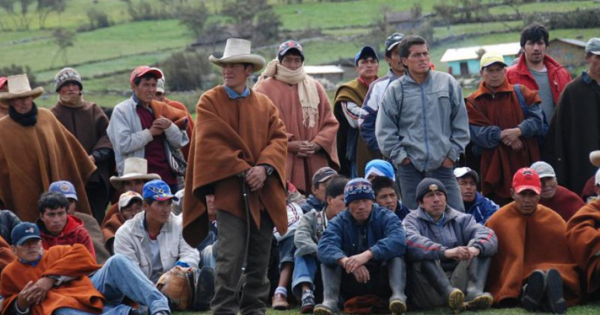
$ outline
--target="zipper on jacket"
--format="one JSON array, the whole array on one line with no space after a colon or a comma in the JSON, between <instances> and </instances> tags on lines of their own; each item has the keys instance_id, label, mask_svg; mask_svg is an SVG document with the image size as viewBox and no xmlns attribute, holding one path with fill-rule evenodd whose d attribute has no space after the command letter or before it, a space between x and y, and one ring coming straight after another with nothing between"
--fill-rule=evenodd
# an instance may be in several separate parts
<instances>
[{"instance_id":1,"label":"zipper on jacket","mask_svg":"<svg viewBox=\"0 0 600 315\"><path fill-rule=\"evenodd\" d=\"M423 170L426 170L427 168L428 161L429 157L429 152L427 126L427 113L425 103L424 91L423 86L422 84L419 84L421 91L422 109L424 133L424 140L426 148L426 153Z\"/></svg>"}]
</instances>

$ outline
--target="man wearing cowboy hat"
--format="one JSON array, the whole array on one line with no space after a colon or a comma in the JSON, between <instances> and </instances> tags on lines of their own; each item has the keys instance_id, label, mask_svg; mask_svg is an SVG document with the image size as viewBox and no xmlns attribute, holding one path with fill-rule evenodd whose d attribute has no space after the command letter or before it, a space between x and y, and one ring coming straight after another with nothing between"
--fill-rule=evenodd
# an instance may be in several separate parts
<instances>
[{"instance_id":1,"label":"man wearing cowboy hat","mask_svg":"<svg viewBox=\"0 0 600 315\"><path fill-rule=\"evenodd\" d=\"M42 108L38 109L33 100L41 95L44 91L42 87L31 88L26 74L7 77L8 92L0 93L0 100L9 103L8 118L0 120L0 195L0 199L7 209L13 210L21 220L32 221L38 218L37 205L37 199L52 182L59 180L69 180L80 193L79 197L80 205L78 211L91 214L89 203L85 190L85 184L96 168L89 158L87 153L74 136L65 128L61 124L50 111Z\"/></svg>"},{"instance_id":2,"label":"man wearing cowboy hat","mask_svg":"<svg viewBox=\"0 0 600 315\"><path fill-rule=\"evenodd\" d=\"M69 68L64 68L55 75L55 90L58 94L58 102L50 109L56 117L77 139L87 152L91 161L99 168L90 178L86 186L86 190L94 216L98 223L102 222L109 199L109 179L110 173L114 168L114 160L112 146L106 132L109 120L100 107L94 103L83 99L83 85L81 77L75 69Z\"/></svg>"},{"instance_id":3,"label":"man wearing cowboy hat","mask_svg":"<svg viewBox=\"0 0 600 315\"><path fill-rule=\"evenodd\" d=\"M327 166L339 169L339 163L335 138L339 124L332 112L328 97L322 85L305 73L303 48L297 41L289 40L279 46L277 58L269 63L254 87L255 90L268 96L278 108L286 128L288 139L288 155L286 163L286 179L291 182L303 193L310 193L312 176L321 168Z\"/></svg>"},{"instance_id":4,"label":"man wearing cowboy hat","mask_svg":"<svg viewBox=\"0 0 600 315\"><path fill-rule=\"evenodd\" d=\"M213 193L219 227L218 243L228 245L218 247L215 295L211 303L212 314L234 314L241 310L242 314L264 314L266 309L265 301L269 292L267 269L274 226L280 234L286 234L287 226L285 183L285 163L287 155L287 139L285 128L275 105L264 95L247 88L247 79L253 72L262 69L265 64L264 58L251 53L251 41L239 39L228 39L222 59L210 56L209 60L222 68L224 84L208 91L201 96L197 108L195 136L191 145L187 172L183 213L183 236L190 245L196 246L204 239L210 227L205 202L205 195ZM241 274L245 272L245 284L240 284Z\"/></svg>"}]
</instances>

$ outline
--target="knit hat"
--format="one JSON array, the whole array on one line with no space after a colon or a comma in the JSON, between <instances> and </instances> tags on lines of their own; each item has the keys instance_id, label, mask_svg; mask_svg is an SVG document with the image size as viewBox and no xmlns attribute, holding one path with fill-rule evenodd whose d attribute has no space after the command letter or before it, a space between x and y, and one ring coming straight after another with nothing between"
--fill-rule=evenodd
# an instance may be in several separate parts
<instances>
[{"instance_id":1,"label":"knit hat","mask_svg":"<svg viewBox=\"0 0 600 315\"><path fill-rule=\"evenodd\" d=\"M346 185L344 191L344 195L345 205L347 206L353 201L366 199L375 200L375 195L371 183L367 180L363 178L356 178L349 181Z\"/></svg>"},{"instance_id":2,"label":"knit hat","mask_svg":"<svg viewBox=\"0 0 600 315\"><path fill-rule=\"evenodd\" d=\"M56 74L54 79L55 87L55 92L59 92L60 89L66 84L70 82L75 83L80 87L80 90L83 90L82 79L78 72L74 69L66 67L62 69Z\"/></svg>"},{"instance_id":3,"label":"knit hat","mask_svg":"<svg viewBox=\"0 0 600 315\"><path fill-rule=\"evenodd\" d=\"M365 168L365 174L364 178L369 178L369 176L373 174L377 176L384 176L389 178L395 181L395 172L392 165L388 162L384 160L379 159L375 159L368 162Z\"/></svg>"},{"instance_id":4,"label":"knit hat","mask_svg":"<svg viewBox=\"0 0 600 315\"><path fill-rule=\"evenodd\" d=\"M441 191L447 196L447 191L444 185L438 179L426 177L418 185L416 191L416 198L417 202L421 202L426 194L430 192Z\"/></svg>"}]
</instances>

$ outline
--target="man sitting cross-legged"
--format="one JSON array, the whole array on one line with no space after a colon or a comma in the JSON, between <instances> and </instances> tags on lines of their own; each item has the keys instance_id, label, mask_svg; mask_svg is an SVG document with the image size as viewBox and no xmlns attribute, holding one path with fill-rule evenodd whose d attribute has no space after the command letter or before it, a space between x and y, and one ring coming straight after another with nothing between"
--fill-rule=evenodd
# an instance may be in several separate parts
<instances>
[{"instance_id":1,"label":"man sitting cross-legged","mask_svg":"<svg viewBox=\"0 0 600 315\"><path fill-rule=\"evenodd\" d=\"M124 256L120 255L113 256L102 266L95 264L94 258L82 244L72 246L62 245L55 246L46 251L43 249L39 230L34 223L24 222L13 228L12 235L14 242L12 246L13 253L19 258L6 266L1 275L0 293L4 298L2 305L2 314L39 314L68 315L104 314L125 315L166 315L170 313L167 300L146 278L137 266ZM122 303L125 296L142 306L134 309Z\"/></svg>"}]
</instances>

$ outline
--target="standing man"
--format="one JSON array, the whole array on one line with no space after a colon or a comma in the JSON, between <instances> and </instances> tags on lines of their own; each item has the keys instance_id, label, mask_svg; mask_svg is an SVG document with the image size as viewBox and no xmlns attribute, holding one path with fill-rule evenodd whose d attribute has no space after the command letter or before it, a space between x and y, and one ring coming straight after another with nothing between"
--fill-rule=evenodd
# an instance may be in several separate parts
<instances>
[{"instance_id":1,"label":"standing man","mask_svg":"<svg viewBox=\"0 0 600 315\"><path fill-rule=\"evenodd\" d=\"M378 79L371 85L364 101L364 105L361 109L360 117L358 121L361 135L369 150L381 158L381 154L375 133L375 128L377 113L385 92L391 82L404 75L405 70L399 55L399 44L404 37L403 33L394 33L385 39L385 53L384 57L390 68L387 75Z\"/></svg>"},{"instance_id":2,"label":"standing man","mask_svg":"<svg viewBox=\"0 0 600 315\"><path fill-rule=\"evenodd\" d=\"M510 197L511 181L512 176L519 168L528 166L532 163L539 160L540 154L536 136L542 135L543 114L539 104L541 100L535 92L522 85L518 87L512 85L505 79L506 67L503 55L493 52L488 52L483 55L480 62L480 72L482 80L477 91L467 97L466 102L469 119L469 127L475 155L480 155L480 171L482 182L482 193L500 205L504 205L512 201ZM526 106L526 112L522 107Z\"/></svg>"},{"instance_id":3,"label":"standing man","mask_svg":"<svg viewBox=\"0 0 600 315\"><path fill-rule=\"evenodd\" d=\"M581 192L586 182L595 172L596 168L588 162L589 152L600 149L600 128L598 128L598 117L600 117L600 38L592 38L587 42L585 59L589 69L585 71L566 87L562 95L554 118L551 123L546 140L544 155L556 171L558 182L576 193Z\"/></svg>"},{"instance_id":4,"label":"standing man","mask_svg":"<svg viewBox=\"0 0 600 315\"><path fill-rule=\"evenodd\" d=\"M409 209L417 209L415 193L417 185L424 177L432 177L441 181L448 191L448 204L453 208L465 212L459 189L452 170L469 141L468 119L461 88L457 81L449 74L430 70L430 57L426 40L419 36L411 35L405 37L400 44L400 56L407 73L390 84L380 105L376 126L377 141L382 152L398 169L402 197Z\"/></svg>"},{"instance_id":5,"label":"standing man","mask_svg":"<svg viewBox=\"0 0 600 315\"><path fill-rule=\"evenodd\" d=\"M506 76L510 84L520 84L524 85L531 90L538 91L541 101L541 107L545 117L545 124L551 121L557 103L560 95L567 85L571 80L571 74L561 64L546 54L546 50L549 45L549 34L545 27L538 23L533 23L523 29L521 33L520 45L523 52L517 64L512 66L507 69Z\"/></svg>"},{"instance_id":6,"label":"standing man","mask_svg":"<svg viewBox=\"0 0 600 315\"><path fill-rule=\"evenodd\" d=\"M188 243L195 247L206 237L210 224L205 202L206 195L214 193L214 205L217 209L217 219L219 227L217 242L228 246L219 246L217 253L215 295L211 303L212 314L234 314L241 310L242 314L265 314L269 290L269 282L267 278L267 269L274 226L281 235L287 232L287 222L285 186L285 163L287 155L287 138L284 126L276 106L264 95L251 90L247 85L248 76L264 67L265 61L263 57L251 53L251 41L230 38L227 42L222 59L210 56L209 60L222 68L224 83L204 93L198 103L194 140L191 145L186 179L183 215L183 236ZM240 283L243 273L245 277L245 284Z\"/></svg>"},{"instance_id":7,"label":"standing man","mask_svg":"<svg viewBox=\"0 0 600 315\"><path fill-rule=\"evenodd\" d=\"M81 77L75 69L69 68L64 68L57 73L54 80L55 90L58 94L58 102L50 109L63 126L71 132L87 152L90 160L96 165L97 169L91 176L86 185L86 192L95 219L100 223L104 218L106 208L110 198L109 193L110 186L109 181L110 172L114 169L114 155L111 143L106 133L109 122L107 117L99 106L83 99L83 86Z\"/></svg>"},{"instance_id":8,"label":"standing man","mask_svg":"<svg viewBox=\"0 0 600 315\"><path fill-rule=\"evenodd\" d=\"M357 54L354 59L355 69L358 74L358 78L346 83L339 87L335 94L334 111L335 116L340 124L337 135L337 147L341 165L340 174L352 178L365 176L363 171L367 162L377 157L374 153L369 151L366 144L360 136L358 122L363 104L370 85L376 80L379 67L379 59L374 49L369 46L364 46Z\"/></svg>"},{"instance_id":9,"label":"standing man","mask_svg":"<svg viewBox=\"0 0 600 315\"><path fill-rule=\"evenodd\" d=\"M8 92L0 93L0 100L9 103L9 116L0 120L0 179L0 201L4 204L5 208L10 209L23 221L34 221L40 216L37 210L37 199L53 181L67 180L73 184L79 193L80 211L91 215L88 199L85 190L85 184L96 168L90 159L87 153L77 140L55 117L49 110L37 107L33 100L43 93L43 88L39 87L32 90L26 75L8 76Z\"/></svg>"},{"instance_id":10,"label":"standing man","mask_svg":"<svg viewBox=\"0 0 600 315\"><path fill-rule=\"evenodd\" d=\"M148 171L159 174L162 180L166 182L174 192L179 190L177 176L171 166L168 154L171 150L177 150L188 143L189 139L186 133L187 121L186 113L171 107L161 102L155 101L157 80L162 77L162 73L159 69L146 66L139 66L134 69L130 76L130 85L133 92L132 97L122 102L115 107L108 128L108 135L113 146L119 175L123 175L125 158L136 157L145 158L148 162Z\"/></svg>"}]
</instances>

